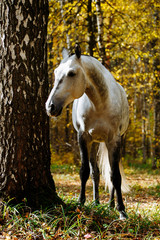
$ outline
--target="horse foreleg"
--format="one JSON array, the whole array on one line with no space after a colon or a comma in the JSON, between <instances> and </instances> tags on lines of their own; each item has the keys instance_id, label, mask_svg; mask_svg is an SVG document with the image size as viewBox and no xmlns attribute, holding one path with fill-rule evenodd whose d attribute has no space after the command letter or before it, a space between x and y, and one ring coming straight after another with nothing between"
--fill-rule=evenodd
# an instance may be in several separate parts
<instances>
[{"instance_id":1,"label":"horse foreleg","mask_svg":"<svg viewBox=\"0 0 160 240\"><path fill-rule=\"evenodd\" d=\"M85 191L86 183L88 179L90 174L89 161L89 155L87 139L85 135L86 134L79 134L78 139L79 137L79 143L81 159L81 167L80 171L81 187L79 199L80 203L84 204L86 199L85 195Z\"/></svg>"},{"instance_id":2,"label":"horse foreleg","mask_svg":"<svg viewBox=\"0 0 160 240\"><path fill-rule=\"evenodd\" d=\"M99 169L97 165L97 153L99 144L95 143L93 143L92 146L90 154L90 159L91 171L91 175L93 183L93 201L96 203L94 204L99 204L99 184L100 176Z\"/></svg>"},{"instance_id":3,"label":"horse foreleg","mask_svg":"<svg viewBox=\"0 0 160 240\"><path fill-rule=\"evenodd\" d=\"M111 160L110 158L111 170L111 179L113 186L113 196L114 194L114 190L115 188L117 199L117 210L119 211L120 215L120 219L126 219L127 217L127 215L125 211L125 207L123 203L122 195L121 190L121 176L119 168L120 154L120 147L121 145L119 141L115 149L113 150ZM113 198L114 200L114 195ZM112 199L112 196L111 197Z\"/></svg>"}]
</instances>

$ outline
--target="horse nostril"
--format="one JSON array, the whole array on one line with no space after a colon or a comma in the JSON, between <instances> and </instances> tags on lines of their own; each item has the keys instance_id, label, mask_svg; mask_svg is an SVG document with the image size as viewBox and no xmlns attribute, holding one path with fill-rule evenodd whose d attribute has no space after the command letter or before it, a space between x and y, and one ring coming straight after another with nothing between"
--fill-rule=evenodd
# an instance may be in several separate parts
<instances>
[{"instance_id":1,"label":"horse nostril","mask_svg":"<svg viewBox=\"0 0 160 240\"><path fill-rule=\"evenodd\" d=\"M47 109L46 107L48 115L51 116L55 116L56 117L60 115L62 111L62 109L63 109L61 105L59 106L52 104L51 103L48 107Z\"/></svg>"},{"instance_id":2,"label":"horse nostril","mask_svg":"<svg viewBox=\"0 0 160 240\"><path fill-rule=\"evenodd\" d=\"M51 110L51 113L54 113L55 109L55 108L54 104L51 104L50 110L51 108L50 112Z\"/></svg>"}]
</instances>

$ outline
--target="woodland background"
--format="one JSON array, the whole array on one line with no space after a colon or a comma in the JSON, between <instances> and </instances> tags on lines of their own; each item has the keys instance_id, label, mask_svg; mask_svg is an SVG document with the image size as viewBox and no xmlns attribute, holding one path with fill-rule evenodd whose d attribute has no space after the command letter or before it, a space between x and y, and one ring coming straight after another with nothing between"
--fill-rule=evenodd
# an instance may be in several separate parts
<instances>
[{"instance_id":1,"label":"woodland background","mask_svg":"<svg viewBox=\"0 0 160 240\"><path fill-rule=\"evenodd\" d=\"M145 1L135 0L115 0L111 1L99 0L80 0L76 1L72 0L49 0L49 7L50 10L48 28L48 48L49 58L48 56L49 69L50 89L52 88L54 80L54 69L60 64L62 48L67 47L71 52L74 47L76 42L80 43L81 49L83 54L92 55L102 62L111 72L117 81L125 88L128 98L130 109L130 123L123 146L123 157L127 158L127 163L135 162L135 159L139 159L141 163L145 164L149 162L152 164L152 168L160 167L160 77L160 4L159 0L149 0ZM68 106L63 112L62 116L58 120L52 119L50 124L51 132L51 145L53 160L59 159L63 164L63 161L78 164L78 149L76 139L76 134L72 126L71 115L72 107Z\"/></svg>"}]
</instances>

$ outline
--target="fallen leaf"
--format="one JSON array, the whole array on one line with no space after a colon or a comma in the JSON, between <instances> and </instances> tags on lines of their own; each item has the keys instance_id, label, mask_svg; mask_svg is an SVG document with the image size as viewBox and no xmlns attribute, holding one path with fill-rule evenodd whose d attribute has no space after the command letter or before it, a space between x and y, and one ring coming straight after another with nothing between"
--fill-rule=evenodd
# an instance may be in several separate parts
<instances>
[{"instance_id":1,"label":"fallen leaf","mask_svg":"<svg viewBox=\"0 0 160 240\"><path fill-rule=\"evenodd\" d=\"M93 237L92 236L90 233L86 233L88 234L84 235L85 239L89 239Z\"/></svg>"}]
</instances>

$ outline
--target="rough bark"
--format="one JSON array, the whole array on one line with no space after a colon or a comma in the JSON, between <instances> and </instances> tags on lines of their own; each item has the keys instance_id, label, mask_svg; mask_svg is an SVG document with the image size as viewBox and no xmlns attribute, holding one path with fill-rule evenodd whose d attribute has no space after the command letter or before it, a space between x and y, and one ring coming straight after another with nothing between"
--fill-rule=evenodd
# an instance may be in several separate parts
<instances>
[{"instance_id":1,"label":"rough bark","mask_svg":"<svg viewBox=\"0 0 160 240\"><path fill-rule=\"evenodd\" d=\"M19 202L26 198L29 204L35 208L57 202L59 200L55 190L55 185L50 172L49 126L48 118L45 112L45 102L47 98L48 92L47 61L47 45L46 40L47 32L48 4L47 0L38 1L28 0L15 0L13 1L3 1L1 6L2 10L2 58L0 88L0 147L0 186L1 196L5 198L7 197L14 198L15 202Z\"/></svg>"}]
</instances>

